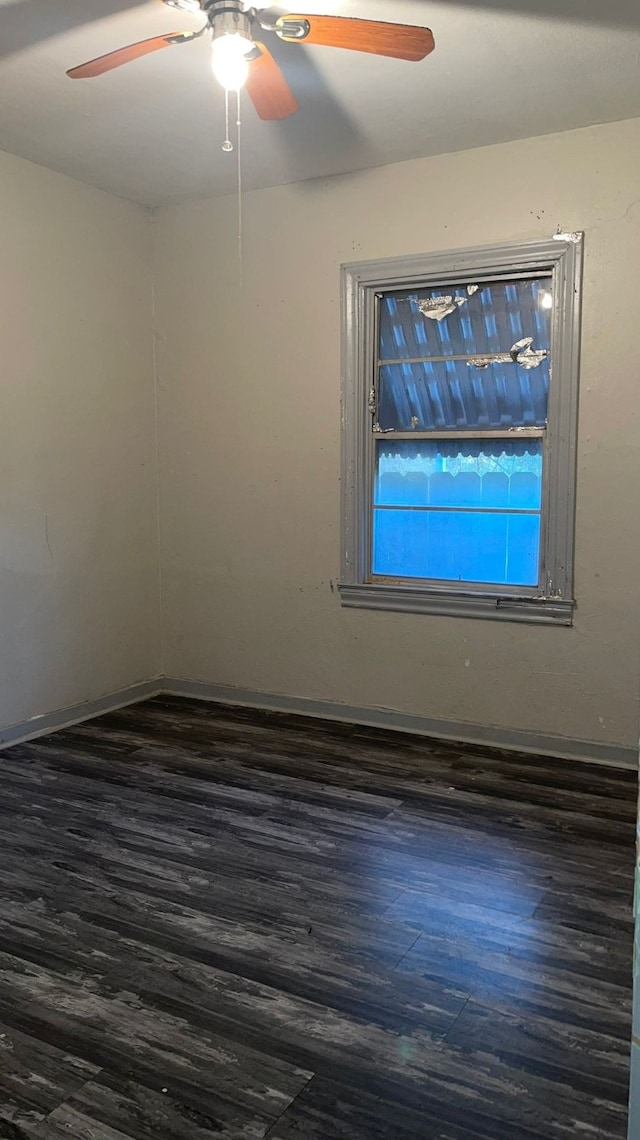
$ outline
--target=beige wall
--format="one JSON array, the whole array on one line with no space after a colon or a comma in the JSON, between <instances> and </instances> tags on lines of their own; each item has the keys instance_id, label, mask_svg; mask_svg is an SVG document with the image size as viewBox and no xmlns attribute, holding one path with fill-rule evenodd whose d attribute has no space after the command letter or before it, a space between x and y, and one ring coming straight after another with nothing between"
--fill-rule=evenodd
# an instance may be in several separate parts
<instances>
[{"instance_id":1,"label":"beige wall","mask_svg":"<svg viewBox=\"0 0 640 1140\"><path fill-rule=\"evenodd\" d=\"M147 212L8 155L0 155L0 388L0 727L109 693L164 671L171 676L301 697L633 747L637 736L640 546L636 519L639 379L636 358L640 264L640 121L387 167L337 179L258 192L245 196L245 282L240 286L233 198L159 210L151 228ZM339 264L344 261L547 235L558 227L587 231L577 539L577 616L574 630L342 610L331 587L339 575ZM161 408L164 664L160 662L151 298L151 236L156 244L158 394Z\"/></svg>"},{"instance_id":2,"label":"beige wall","mask_svg":"<svg viewBox=\"0 0 640 1140\"><path fill-rule=\"evenodd\" d=\"M640 551L638 523L640 247L640 121L630 121L247 194L244 204L244 286L239 287L235 200L225 198L162 209L155 216L161 445L165 668L168 675L316 699L630 746L637 741ZM577 530L577 616L573 629L341 609L331 585L339 575L340 262L547 236L558 228L586 230L586 258Z\"/></svg>"},{"instance_id":3,"label":"beige wall","mask_svg":"<svg viewBox=\"0 0 640 1140\"><path fill-rule=\"evenodd\" d=\"M147 212L12 156L0 153L0 727L112 692L159 672L153 370L151 327L151 228Z\"/></svg>"}]
</instances>

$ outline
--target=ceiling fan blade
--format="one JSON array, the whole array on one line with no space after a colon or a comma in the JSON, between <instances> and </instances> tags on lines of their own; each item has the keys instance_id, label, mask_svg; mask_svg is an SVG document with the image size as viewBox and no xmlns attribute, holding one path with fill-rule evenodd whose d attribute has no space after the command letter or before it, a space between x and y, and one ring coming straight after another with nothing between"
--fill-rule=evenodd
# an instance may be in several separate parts
<instances>
[{"instance_id":1,"label":"ceiling fan blade","mask_svg":"<svg viewBox=\"0 0 640 1140\"><path fill-rule=\"evenodd\" d=\"M288 42L320 45L343 48L411 61L418 61L426 57L435 47L434 37L430 29L416 26L375 21L347 17L306 15L295 14L281 17L277 20L275 29L280 37ZM309 27L308 34L300 35L300 25Z\"/></svg>"},{"instance_id":2,"label":"ceiling fan blade","mask_svg":"<svg viewBox=\"0 0 640 1140\"><path fill-rule=\"evenodd\" d=\"M67 75L73 79L89 78L95 77L159 49L188 41L194 37L197 33L189 32L168 34L147 39L106 54L68 71Z\"/></svg>"},{"instance_id":3,"label":"ceiling fan blade","mask_svg":"<svg viewBox=\"0 0 640 1140\"><path fill-rule=\"evenodd\" d=\"M260 43L255 43L262 53L250 63L246 89L260 118L264 120L280 120L288 117L298 110L299 106L277 62L265 46Z\"/></svg>"}]
</instances>

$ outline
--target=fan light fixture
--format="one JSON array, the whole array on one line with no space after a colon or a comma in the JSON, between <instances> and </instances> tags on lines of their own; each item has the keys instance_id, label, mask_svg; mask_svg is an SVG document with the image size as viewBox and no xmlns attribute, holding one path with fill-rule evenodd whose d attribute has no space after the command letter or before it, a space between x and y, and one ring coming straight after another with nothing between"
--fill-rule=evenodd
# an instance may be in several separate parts
<instances>
[{"instance_id":1,"label":"fan light fixture","mask_svg":"<svg viewBox=\"0 0 640 1140\"><path fill-rule=\"evenodd\" d=\"M227 92L239 91L246 82L247 93L260 119L271 121L286 119L299 109L298 103L262 34L273 35L286 44L305 44L352 50L389 58L416 62L425 58L434 48L433 35L429 28L350 17L295 14L277 14L277 10L250 7L250 0L165 0L166 5L205 18L198 30L167 32L109 52L67 71L71 79L95 78L156 51L194 41L207 34L211 35L213 43L212 67L215 75Z\"/></svg>"},{"instance_id":2,"label":"fan light fixture","mask_svg":"<svg viewBox=\"0 0 640 1140\"><path fill-rule=\"evenodd\" d=\"M249 71L248 55L254 50L254 43L242 34L233 32L214 38L212 45L212 70L219 83L228 91L238 91L243 87L248 77Z\"/></svg>"},{"instance_id":3,"label":"fan light fixture","mask_svg":"<svg viewBox=\"0 0 640 1140\"><path fill-rule=\"evenodd\" d=\"M254 48L251 30L251 20L239 0L219 0L210 6L210 24L213 36L212 43L212 71L223 88L227 91L238 91L245 85L249 72L249 56Z\"/></svg>"}]
</instances>

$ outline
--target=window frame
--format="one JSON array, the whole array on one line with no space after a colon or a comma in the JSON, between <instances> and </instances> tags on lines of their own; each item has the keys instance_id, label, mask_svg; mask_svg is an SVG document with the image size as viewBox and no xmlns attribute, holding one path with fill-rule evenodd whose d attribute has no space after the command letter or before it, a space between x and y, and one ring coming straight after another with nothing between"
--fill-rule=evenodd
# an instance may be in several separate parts
<instances>
[{"instance_id":1,"label":"window frame","mask_svg":"<svg viewBox=\"0 0 640 1140\"><path fill-rule=\"evenodd\" d=\"M343 512L340 593L342 606L553 624L572 625L575 603L573 594L576 462L583 233L571 233L545 240L481 247L348 264L341 266L342 336L342 497ZM372 417L375 412L377 344L377 295L388 291L454 285L551 272L554 303L551 322L551 358L547 429L543 429L545 453L541 545L542 584L537 587L507 587L429 582L425 579L371 580L370 567L375 439L411 437L411 433L373 433ZM528 429L501 432L481 431L474 434L482 439L496 434L521 439ZM455 439L457 432L417 433L423 437Z\"/></svg>"}]
</instances>

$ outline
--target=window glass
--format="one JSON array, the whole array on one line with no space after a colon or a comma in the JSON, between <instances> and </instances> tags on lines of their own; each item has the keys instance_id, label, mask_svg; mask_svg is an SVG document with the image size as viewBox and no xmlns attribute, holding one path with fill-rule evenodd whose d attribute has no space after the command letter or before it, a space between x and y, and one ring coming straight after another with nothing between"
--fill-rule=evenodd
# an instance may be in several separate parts
<instances>
[{"instance_id":1,"label":"window glass","mask_svg":"<svg viewBox=\"0 0 640 1140\"><path fill-rule=\"evenodd\" d=\"M403 360L428 357L461 356L507 351L518 340L531 335L537 350L550 350L550 321L552 304L551 277L538 275L534 279L528 278L477 285L443 286L412 291L387 293L380 298L380 361Z\"/></svg>"},{"instance_id":2,"label":"window glass","mask_svg":"<svg viewBox=\"0 0 640 1140\"><path fill-rule=\"evenodd\" d=\"M526 369L516 364L490 365L482 369L470 368L465 361L447 361L382 365L379 370L378 409L378 425L382 431L474 430L519 427L542 427L546 426L549 385L549 361L545 361L535 368Z\"/></svg>"},{"instance_id":3,"label":"window glass","mask_svg":"<svg viewBox=\"0 0 640 1140\"><path fill-rule=\"evenodd\" d=\"M468 582L536 586L539 576L543 456L542 439L517 440L377 440L372 553L372 574L392 578L421 578L451 582Z\"/></svg>"},{"instance_id":4,"label":"window glass","mask_svg":"<svg viewBox=\"0 0 640 1140\"><path fill-rule=\"evenodd\" d=\"M466 286L443 287L383 295L379 298L378 387L378 425L382 431L476 430L484 428L545 427L548 408L552 279L541 275L535 278Z\"/></svg>"}]
</instances>

